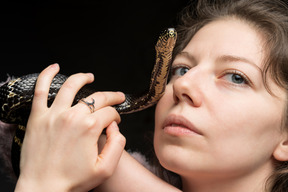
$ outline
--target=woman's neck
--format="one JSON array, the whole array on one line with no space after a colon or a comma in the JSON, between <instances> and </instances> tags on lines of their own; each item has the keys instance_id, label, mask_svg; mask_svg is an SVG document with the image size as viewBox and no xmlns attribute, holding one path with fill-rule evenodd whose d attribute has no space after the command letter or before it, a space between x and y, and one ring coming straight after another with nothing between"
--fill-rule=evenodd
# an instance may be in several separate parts
<instances>
[{"instance_id":1,"label":"woman's neck","mask_svg":"<svg viewBox=\"0 0 288 192\"><path fill-rule=\"evenodd\" d=\"M232 192L230 191L237 192L266 192L266 186L267 180L273 171L274 169L272 165L268 165L253 171L249 173L236 176L221 176L217 174L213 175L199 175L190 177L188 176L182 176L182 183L184 192Z\"/></svg>"}]
</instances>

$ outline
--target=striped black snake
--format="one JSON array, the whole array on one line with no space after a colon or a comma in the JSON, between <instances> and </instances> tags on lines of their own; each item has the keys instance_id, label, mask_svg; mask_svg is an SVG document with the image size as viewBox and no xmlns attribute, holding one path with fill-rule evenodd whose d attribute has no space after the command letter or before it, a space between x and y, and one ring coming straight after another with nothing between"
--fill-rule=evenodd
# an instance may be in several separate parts
<instances>
[{"instance_id":1,"label":"striped black snake","mask_svg":"<svg viewBox=\"0 0 288 192\"><path fill-rule=\"evenodd\" d=\"M23 140L25 133L25 129L30 113L36 80L39 74L30 74L11 80L0 87L0 117L2 122L18 125L13 142L11 154L11 158L14 171L17 176L19 175L19 171L20 153ZM169 74L172 57L172 52L176 42L177 34L174 28L169 28L161 34L155 46L156 52L156 61L151 76L149 90L143 94L125 94L125 101L118 105L112 106L121 114L131 113L145 109L157 103L160 98L164 94L165 88ZM65 75L57 74L52 81L49 92L48 101L48 105L51 105L58 91L67 78ZM82 98L86 97L96 91L84 87L76 94L73 105L77 103Z\"/></svg>"}]
</instances>

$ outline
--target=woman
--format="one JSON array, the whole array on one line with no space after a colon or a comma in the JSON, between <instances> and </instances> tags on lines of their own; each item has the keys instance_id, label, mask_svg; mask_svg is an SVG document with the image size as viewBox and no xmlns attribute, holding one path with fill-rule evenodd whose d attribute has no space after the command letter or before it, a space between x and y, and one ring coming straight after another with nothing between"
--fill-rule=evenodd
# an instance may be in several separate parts
<instances>
[{"instance_id":1,"label":"woman","mask_svg":"<svg viewBox=\"0 0 288 192\"><path fill-rule=\"evenodd\" d=\"M288 46L288 8L282 1L248 0L239 1L199 1L196 10L194 6L188 7L183 15L182 26L178 27L179 39L174 52L172 76L165 93L157 105L155 119L154 149L161 165L168 170L178 174L181 178L181 190L186 191L234 191L287 191L287 165L288 155L287 118ZM109 179L102 189L109 189ZM118 167L122 166L121 161Z\"/></svg>"},{"instance_id":2,"label":"woman","mask_svg":"<svg viewBox=\"0 0 288 192\"><path fill-rule=\"evenodd\" d=\"M283 2L276 0L258 0L220 1L200 0L197 5L188 7L182 19L182 24L178 29L179 37L174 53L173 70L165 94L158 103L155 114L155 125L154 144L155 152L161 166L170 172L176 173L181 179L179 188L184 191L202 192L213 191L288 191L286 181L288 177L286 164L288 160L287 111L288 15L288 8ZM36 176L40 174L40 183L50 186L58 180L56 189L84 191L90 187L99 185L115 168L114 174L95 191L178 191L178 189L167 184L142 167L125 152L122 153L123 138L116 128L114 121L119 122L119 116L108 106L123 101L123 95L116 93L96 93L92 98L99 97L94 114L81 116L82 122L74 121L74 117L83 113L87 106L79 104L72 108L67 107L76 91L68 84L80 79L77 88L91 81L91 77L79 75L72 77L64 86L58 96L59 102L54 101L55 110L62 110L56 115L52 115L44 104L51 78L57 71L55 66L44 71L37 84L36 93L38 99L34 100L32 113L27 128L39 131L38 135L33 131L28 132L24 142L21 163L21 173L17 188L31 183L34 187L39 180ZM51 127L50 143L43 144L44 148L53 145L46 156L53 158L44 161L31 155L32 150L38 150L32 143L36 141L42 133L37 127L40 123ZM74 145L77 152L80 143L88 147L86 156L73 163L79 165L79 169L71 170L67 157L75 157L74 152L62 155L64 150L58 150L57 146L62 146L66 143ZM103 161L112 163L108 170L109 174L102 176L91 166L80 166L92 156L92 162L98 162L105 153L109 153ZM82 130L69 135L58 142L56 127L63 131L67 127L78 131L77 127L82 127L96 132L97 137L92 139ZM108 125L107 142L100 140L100 148L104 147L99 156L91 155L91 140L95 143L102 129ZM54 164L59 156L62 161L54 170ZM50 170L45 176L43 169L48 163ZM108 144L115 146L120 141L122 147L108 148ZM111 154L116 154L116 160L110 160ZM108 110L113 112L108 118L105 114ZM76 108L83 111L76 114ZM120 140L114 140L113 133ZM77 134L78 143L73 140ZM56 150L56 158L52 157ZM165 175L166 171L159 172ZM59 144L54 146L54 141Z\"/></svg>"}]
</instances>

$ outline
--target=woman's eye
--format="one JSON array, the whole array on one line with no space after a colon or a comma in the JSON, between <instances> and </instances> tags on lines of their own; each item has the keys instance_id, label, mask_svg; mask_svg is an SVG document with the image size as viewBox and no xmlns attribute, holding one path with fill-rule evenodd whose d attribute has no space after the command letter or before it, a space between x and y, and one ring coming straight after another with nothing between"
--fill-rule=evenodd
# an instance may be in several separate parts
<instances>
[{"instance_id":1,"label":"woman's eye","mask_svg":"<svg viewBox=\"0 0 288 192\"><path fill-rule=\"evenodd\" d=\"M188 72L189 68L185 67L176 67L172 69L172 75L175 76L182 76L186 74Z\"/></svg>"},{"instance_id":2,"label":"woman's eye","mask_svg":"<svg viewBox=\"0 0 288 192\"><path fill-rule=\"evenodd\" d=\"M250 85L251 83L248 77L247 77L243 74L241 73L243 72L235 71L233 72L226 72L223 76L226 80L234 84L243 85Z\"/></svg>"},{"instance_id":3,"label":"woman's eye","mask_svg":"<svg viewBox=\"0 0 288 192\"><path fill-rule=\"evenodd\" d=\"M229 74L228 76L231 81L232 82L237 84L241 84L245 83L245 79L241 76L237 74Z\"/></svg>"}]
</instances>

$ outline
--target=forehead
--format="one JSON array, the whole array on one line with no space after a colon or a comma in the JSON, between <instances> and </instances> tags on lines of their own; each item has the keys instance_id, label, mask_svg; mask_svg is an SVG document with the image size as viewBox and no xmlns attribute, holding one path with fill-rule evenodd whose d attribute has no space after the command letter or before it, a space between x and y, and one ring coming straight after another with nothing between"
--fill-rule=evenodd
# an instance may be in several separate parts
<instances>
[{"instance_id":1,"label":"forehead","mask_svg":"<svg viewBox=\"0 0 288 192\"><path fill-rule=\"evenodd\" d=\"M249 24L245 22L238 19L230 18L226 18L211 22L203 27L196 33L188 44L183 51L192 54L196 57L207 56L214 58L218 57L222 55L233 55L250 60L257 64L261 69L262 67L265 54L264 48L263 37L260 33Z\"/></svg>"}]
</instances>

